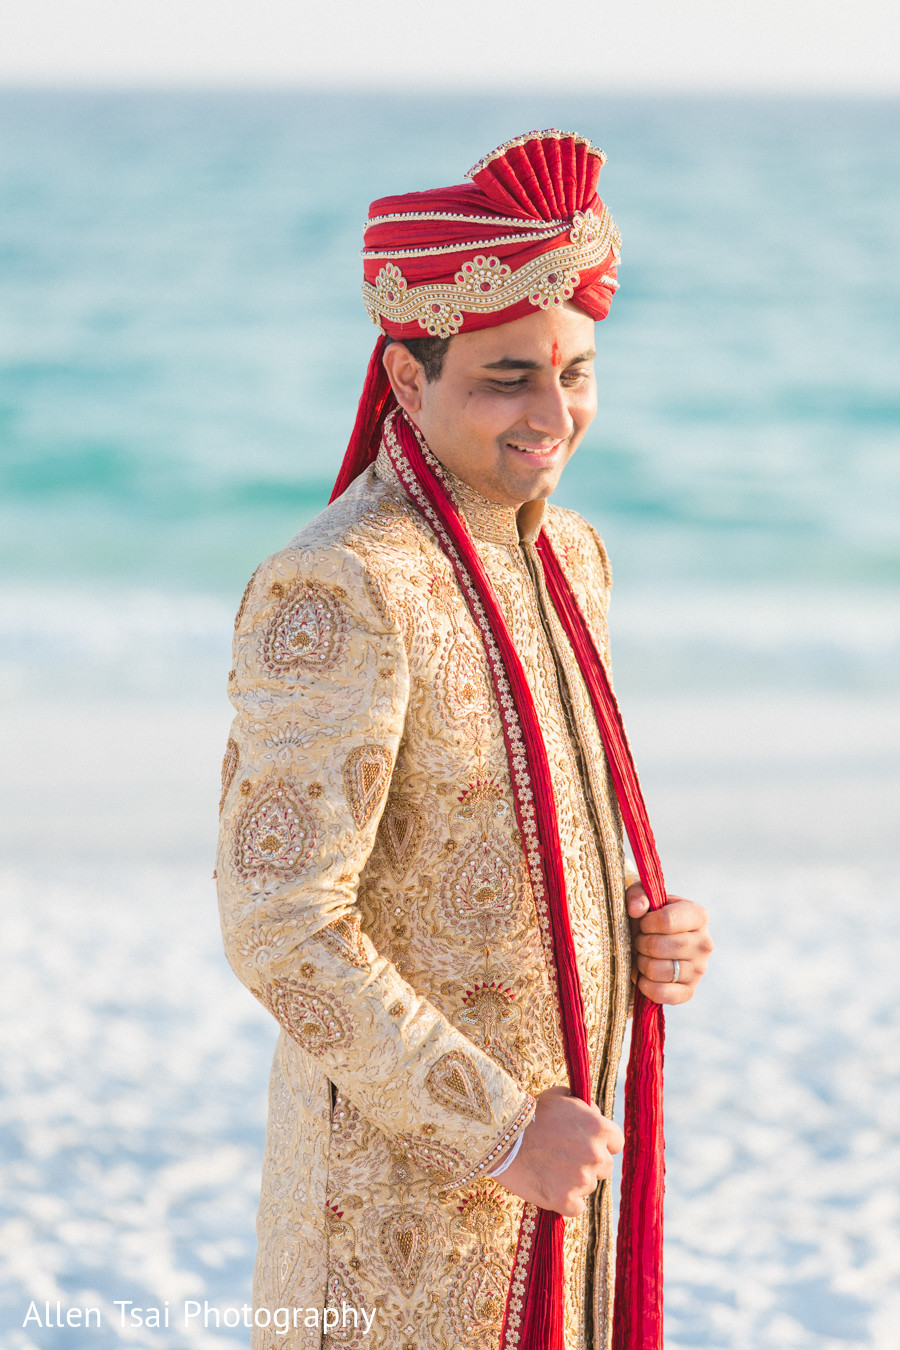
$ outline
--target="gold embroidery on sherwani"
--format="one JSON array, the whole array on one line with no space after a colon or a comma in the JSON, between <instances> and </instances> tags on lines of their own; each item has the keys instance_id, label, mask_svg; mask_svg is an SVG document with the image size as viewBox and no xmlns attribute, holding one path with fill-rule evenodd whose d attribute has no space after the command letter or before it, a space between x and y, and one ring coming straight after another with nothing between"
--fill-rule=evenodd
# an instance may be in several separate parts
<instances>
[{"instance_id":1,"label":"gold embroidery on sherwani","mask_svg":"<svg viewBox=\"0 0 900 1350\"><path fill-rule=\"evenodd\" d=\"M515 1005L515 996L509 987L505 987L497 981L477 983L463 995L459 1019L462 1025L472 1029L476 1040L492 1054L501 1037L510 1036L519 1023L520 1017L519 1009Z\"/></svg>"},{"instance_id":2,"label":"gold embroidery on sherwani","mask_svg":"<svg viewBox=\"0 0 900 1350\"><path fill-rule=\"evenodd\" d=\"M290 590L276 611L264 634L261 655L262 662L271 669L283 673L308 671L317 673L335 667L343 653L345 621L343 608L333 593L318 585L301 583Z\"/></svg>"},{"instance_id":3,"label":"gold embroidery on sherwani","mask_svg":"<svg viewBox=\"0 0 900 1350\"><path fill-rule=\"evenodd\" d=\"M255 792L251 789L234 833L234 869L244 878L267 882L300 872L311 858L317 842L317 832L313 820L295 792L281 779L261 783Z\"/></svg>"},{"instance_id":4,"label":"gold embroidery on sherwani","mask_svg":"<svg viewBox=\"0 0 900 1350\"><path fill-rule=\"evenodd\" d=\"M260 569L258 567L251 576L246 585L241 597L234 619L234 628L236 632L239 627L243 617L248 599L256 577Z\"/></svg>"},{"instance_id":5,"label":"gold embroidery on sherwani","mask_svg":"<svg viewBox=\"0 0 900 1350\"><path fill-rule=\"evenodd\" d=\"M359 969L368 969L374 954L374 948L368 944L361 931L359 915L340 918L316 932L314 936L317 941L326 945L341 958Z\"/></svg>"},{"instance_id":6,"label":"gold embroidery on sherwani","mask_svg":"<svg viewBox=\"0 0 900 1350\"><path fill-rule=\"evenodd\" d=\"M426 827L422 811L413 802L397 799L388 806L384 819L384 840L390 868L398 879L408 871L422 843Z\"/></svg>"},{"instance_id":7,"label":"gold embroidery on sherwani","mask_svg":"<svg viewBox=\"0 0 900 1350\"><path fill-rule=\"evenodd\" d=\"M450 1183L454 1176L465 1163L465 1156L457 1150L449 1148L435 1141L429 1136L424 1137L404 1134L396 1136L408 1159L422 1171L444 1183Z\"/></svg>"},{"instance_id":8,"label":"gold embroidery on sherwani","mask_svg":"<svg viewBox=\"0 0 900 1350\"><path fill-rule=\"evenodd\" d=\"M273 1065L254 1292L256 1307L378 1306L370 1337L338 1326L323 1344L374 1350L496 1350L524 1203L484 1177L532 1116L530 1096L566 1080L554 991L516 821L502 726L480 638L445 559L384 458L258 573L239 626L230 694L236 706L240 769L225 800L218 872L226 946L235 969L257 994L278 982L327 1001L350 1037L325 1044L321 1021L295 1006L290 1017L311 1022L309 1051L286 1030ZM573 694L574 724L562 710L551 644L535 627L535 595L512 512L473 495L462 506L529 675L550 759L595 1079L607 1103L621 1034L619 1018L608 1019L610 946L606 908L621 906L615 818L596 730L583 721L580 695ZM587 1247L581 1220L568 1220L565 1250L568 1274L566 1350L604 1350L610 1239L605 1200ZM306 826L318 831L311 857L299 871L271 866L247 874L235 850L255 802L280 776ZM325 592L341 606L340 661L274 668L264 660L266 632L309 587ZM604 651L606 579L592 530L574 515L548 508L553 546L579 558L576 594ZM430 1068L455 1050L476 1065L494 1121L489 1124L436 1101L424 1084ZM442 658L459 641L474 658L489 705L476 734L448 708ZM428 1233L421 1269L409 1295L390 1269L379 1240L379 1224L405 1209ZM344 784L344 762L353 748L376 745L390 755L394 767L361 827ZM254 1329L252 1350L321 1350L321 1327L279 1337ZM570 742L576 733L599 800L595 812L569 800L584 796ZM507 1220L487 1225L492 1202L472 1200L477 1192L503 1197ZM597 1314L589 1341L582 1342L582 1322L596 1300ZM457 710L467 695L465 678L456 681Z\"/></svg>"},{"instance_id":9,"label":"gold embroidery on sherwani","mask_svg":"<svg viewBox=\"0 0 900 1350\"><path fill-rule=\"evenodd\" d=\"M404 1206L398 1208L379 1224L379 1241L382 1254L398 1284L407 1295L412 1293L419 1279L427 1248L427 1228L416 1208Z\"/></svg>"},{"instance_id":10,"label":"gold embroidery on sherwani","mask_svg":"<svg viewBox=\"0 0 900 1350\"><path fill-rule=\"evenodd\" d=\"M451 1322L460 1344L473 1350L492 1350L498 1343L501 1329L509 1279L507 1264L492 1260L480 1251L465 1264L450 1292L449 1309Z\"/></svg>"},{"instance_id":11,"label":"gold embroidery on sherwani","mask_svg":"<svg viewBox=\"0 0 900 1350\"><path fill-rule=\"evenodd\" d=\"M239 762L238 747L233 738L228 739L221 767L221 793L219 805L219 811L221 815L226 797L236 774Z\"/></svg>"},{"instance_id":12,"label":"gold embroidery on sherwani","mask_svg":"<svg viewBox=\"0 0 900 1350\"><path fill-rule=\"evenodd\" d=\"M463 723L482 723L490 714L490 691L477 652L471 643L457 636L450 639L441 660L442 674L439 688L447 713L452 720Z\"/></svg>"},{"instance_id":13,"label":"gold embroidery on sherwani","mask_svg":"<svg viewBox=\"0 0 900 1350\"><path fill-rule=\"evenodd\" d=\"M385 747L378 745L363 745L357 747L348 755L343 768L343 778L346 795L357 825L362 829L374 815L389 780L392 767L392 756Z\"/></svg>"},{"instance_id":14,"label":"gold embroidery on sherwani","mask_svg":"<svg viewBox=\"0 0 900 1350\"><path fill-rule=\"evenodd\" d=\"M348 1268L336 1263L328 1278L327 1289L327 1300L323 1300L324 1306L340 1310L345 1306L358 1310L366 1308L366 1300ZM351 1347L364 1346L366 1339L362 1327L355 1328L350 1320L343 1326L340 1320L321 1340L322 1347L336 1346ZM318 1343L310 1341L310 1347Z\"/></svg>"},{"instance_id":15,"label":"gold embroidery on sherwani","mask_svg":"<svg viewBox=\"0 0 900 1350\"><path fill-rule=\"evenodd\" d=\"M431 1068L426 1076L426 1086L432 1097L442 1105L461 1114L488 1124L492 1123L493 1115L481 1079L475 1067L468 1058L458 1051L453 1051L442 1056Z\"/></svg>"},{"instance_id":16,"label":"gold embroidery on sherwani","mask_svg":"<svg viewBox=\"0 0 900 1350\"><path fill-rule=\"evenodd\" d=\"M281 1024L309 1054L319 1056L330 1046L346 1044L352 1037L347 1017L340 1004L333 996L326 996L314 986L293 981L276 981L263 987L262 997L266 1005Z\"/></svg>"},{"instance_id":17,"label":"gold embroidery on sherwani","mask_svg":"<svg viewBox=\"0 0 900 1350\"><path fill-rule=\"evenodd\" d=\"M510 921L518 906L523 882L521 855L500 836L472 840L452 853L438 890L438 899L447 921L454 929L474 931L484 939Z\"/></svg>"}]
</instances>

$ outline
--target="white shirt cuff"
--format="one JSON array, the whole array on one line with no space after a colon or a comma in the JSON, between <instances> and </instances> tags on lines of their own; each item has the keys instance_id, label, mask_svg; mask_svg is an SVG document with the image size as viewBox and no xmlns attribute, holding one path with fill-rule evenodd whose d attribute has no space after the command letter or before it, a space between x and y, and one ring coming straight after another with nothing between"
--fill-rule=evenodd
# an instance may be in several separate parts
<instances>
[{"instance_id":1,"label":"white shirt cuff","mask_svg":"<svg viewBox=\"0 0 900 1350\"><path fill-rule=\"evenodd\" d=\"M511 1148L505 1159L492 1170L487 1172L485 1175L493 1179L499 1177L512 1164L519 1152L524 1136L524 1129L518 1136Z\"/></svg>"}]
</instances>

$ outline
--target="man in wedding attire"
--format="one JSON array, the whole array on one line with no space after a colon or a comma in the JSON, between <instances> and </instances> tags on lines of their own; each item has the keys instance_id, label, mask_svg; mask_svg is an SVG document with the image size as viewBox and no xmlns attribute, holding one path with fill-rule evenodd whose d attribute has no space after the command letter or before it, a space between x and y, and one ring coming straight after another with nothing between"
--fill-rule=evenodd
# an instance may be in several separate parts
<instances>
[{"instance_id":1,"label":"man in wedding attire","mask_svg":"<svg viewBox=\"0 0 900 1350\"><path fill-rule=\"evenodd\" d=\"M690 999L711 951L704 910L675 896L655 910L624 857L622 817L597 712L606 675L610 570L601 538L578 514L545 503L596 413L595 322L606 315L615 288L620 236L595 187L604 155L586 139L553 131L521 136L484 158L461 185L375 201L365 234L365 307L381 330L333 503L253 575L237 617L230 695L237 712L223 767L222 827L217 869L225 947L234 970L282 1025L272 1072L254 1308L369 1310L373 1320L318 1326L307 1314L253 1333L256 1350L336 1345L408 1350L595 1350L611 1341L613 1273L609 1175L623 1135L612 1119L616 1076L634 983L653 1005Z\"/></svg>"}]
</instances>

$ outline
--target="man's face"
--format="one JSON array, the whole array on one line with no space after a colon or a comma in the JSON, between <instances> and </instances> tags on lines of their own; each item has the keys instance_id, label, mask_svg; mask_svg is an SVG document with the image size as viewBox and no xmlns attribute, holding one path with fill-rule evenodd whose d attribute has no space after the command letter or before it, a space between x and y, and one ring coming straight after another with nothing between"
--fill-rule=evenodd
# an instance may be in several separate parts
<instances>
[{"instance_id":1,"label":"man's face","mask_svg":"<svg viewBox=\"0 0 900 1350\"><path fill-rule=\"evenodd\" d=\"M547 497L555 490L564 467L578 445L596 412L594 321L582 311L568 304L492 328L456 336L449 344L440 378L434 382L418 381L419 406L409 412L436 456L446 468L492 501L518 508L523 502Z\"/></svg>"}]
</instances>

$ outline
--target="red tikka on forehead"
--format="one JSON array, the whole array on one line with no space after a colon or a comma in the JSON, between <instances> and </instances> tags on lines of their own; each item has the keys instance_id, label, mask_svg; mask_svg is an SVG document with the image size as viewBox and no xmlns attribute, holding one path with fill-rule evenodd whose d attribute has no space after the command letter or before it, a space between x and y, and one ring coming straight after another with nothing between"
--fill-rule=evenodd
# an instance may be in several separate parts
<instances>
[{"instance_id":1,"label":"red tikka on forehead","mask_svg":"<svg viewBox=\"0 0 900 1350\"><path fill-rule=\"evenodd\" d=\"M551 360L554 367L558 367L561 363L560 351L558 341L554 340L552 350Z\"/></svg>"}]
</instances>

